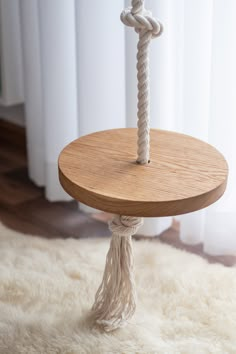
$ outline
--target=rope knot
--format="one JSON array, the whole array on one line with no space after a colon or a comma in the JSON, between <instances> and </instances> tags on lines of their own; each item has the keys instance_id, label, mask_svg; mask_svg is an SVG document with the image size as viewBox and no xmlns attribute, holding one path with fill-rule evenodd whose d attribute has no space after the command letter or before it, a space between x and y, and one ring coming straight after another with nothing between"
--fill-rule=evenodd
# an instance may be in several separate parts
<instances>
[{"instance_id":1,"label":"rope knot","mask_svg":"<svg viewBox=\"0 0 236 354\"><path fill-rule=\"evenodd\" d=\"M113 219L109 222L109 228L112 233L120 236L127 237L134 235L142 224L143 224L143 222L142 218L136 217L125 216L115 215Z\"/></svg>"},{"instance_id":2,"label":"rope knot","mask_svg":"<svg viewBox=\"0 0 236 354\"><path fill-rule=\"evenodd\" d=\"M141 7L139 8L139 12L134 12L134 8L132 7L128 7L127 9L123 10L120 17L122 22L126 25L130 27L134 27L136 32L139 33L142 31L149 32L152 34L152 38L154 38L162 34L163 29L162 24L152 16L151 12L145 10Z\"/></svg>"}]
</instances>

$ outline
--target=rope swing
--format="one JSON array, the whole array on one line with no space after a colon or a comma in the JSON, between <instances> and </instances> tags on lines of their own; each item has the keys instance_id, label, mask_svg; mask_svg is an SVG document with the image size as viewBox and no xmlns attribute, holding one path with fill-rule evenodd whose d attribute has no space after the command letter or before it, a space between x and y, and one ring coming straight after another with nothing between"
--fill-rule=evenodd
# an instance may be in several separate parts
<instances>
[{"instance_id":1,"label":"rope swing","mask_svg":"<svg viewBox=\"0 0 236 354\"><path fill-rule=\"evenodd\" d=\"M205 208L218 200L223 194L226 188L228 173L228 166L224 157L217 149L205 142L185 134L157 129L150 129L149 123L150 109L149 74L149 44L152 38L158 37L162 32L162 25L145 9L143 0L132 0L132 6L121 13L121 21L126 25L135 29L139 36L137 58L138 100L137 108L138 128L129 128L113 129L95 132L80 137L69 144L61 151L58 162L60 183L68 194L78 201L96 209L115 214L109 225L112 235L102 281L96 293L92 313L95 322L106 332L112 331L125 325L135 312L136 304L136 295L132 243L132 237L138 230L143 223L143 217L159 217L180 215ZM150 136L152 143L152 154L150 165Z\"/></svg>"},{"instance_id":2,"label":"rope swing","mask_svg":"<svg viewBox=\"0 0 236 354\"><path fill-rule=\"evenodd\" d=\"M96 293L95 300L92 310L96 323L102 326L105 331L111 331L116 329L125 325L128 319L132 317L136 308L136 294L134 276L134 271L132 247L132 242L131 238L143 223L143 218L126 216L115 215L113 219L109 224L109 228L112 233L110 248L107 255L105 269L102 282ZM149 163L150 157L150 136L149 118L150 112L149 73L149 44L152 38L159 36L162 32L162 26L157 20L152 17L151 13L145 10L143 0L132 0L132 7L125 9L121 14L121 20L126 26L134 27L139 36L137 58L138 99L138 115L137 163L143 165Z\"/></svg>"}]
</instances>

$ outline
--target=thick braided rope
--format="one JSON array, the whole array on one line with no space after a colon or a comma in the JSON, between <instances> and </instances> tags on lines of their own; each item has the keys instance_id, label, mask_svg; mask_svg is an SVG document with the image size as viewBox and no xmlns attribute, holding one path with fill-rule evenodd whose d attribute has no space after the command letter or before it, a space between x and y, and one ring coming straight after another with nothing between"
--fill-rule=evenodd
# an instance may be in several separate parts
<instances>
[{"instance_id":1,"label":"thick braided rope","mask_svg":"<svg viewBox=\"0 0 236 354\"><path fill-rule=\"evenodd\" d=\"M134 271L132 245L131 237L136 233L138 229L143 223L143 219L138 217L131 217L115 215L113 219L109 224L109 227L112 232L112 237L110 247L106 259L105 269L101 285L100 285L95 296L95 301L92 309L95 321L102 326L104 330L108 332L124 326L129 318L134 314L136 307L136 294L134 276Z\"/></svg>"},{"instance_id":2,"label":"thick braided rope","mask_svg":"<svg viewBox=\"0 0 236 354\"><path fill-rule=\"evenodd\" d=\"M144 0L132 0L132 6L124 10L121 14L121 20L125 25L136 28L134 29L139 35L137 58L137 67L138 89L138 141L137 162L141 164L145 164L149 162L150 158L150 128L149 124L150 106L149 77L149 44L152 38L159 36L162 32L162 27L161 23L151 16L153 15L144 9Z\"/></svg>"}]
</instances>

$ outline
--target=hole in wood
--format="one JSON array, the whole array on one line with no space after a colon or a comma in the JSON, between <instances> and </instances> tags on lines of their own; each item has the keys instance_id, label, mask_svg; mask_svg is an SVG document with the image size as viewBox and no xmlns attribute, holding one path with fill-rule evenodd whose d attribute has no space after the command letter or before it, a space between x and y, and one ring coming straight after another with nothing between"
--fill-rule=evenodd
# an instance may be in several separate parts
<instances>
[{"instance_id":1,"label":"hole in wood","mask_svg":"<svg viewBox=\"0 0 236 354\"><path fill-rule=\"evenodd\" d=\"M136 160L136 163L141 165L141 163L140 162ZM150 162L150 160L148 160L148 165ZM143 165L145 165L144 163Z\"/></svg>"}]
</instances>

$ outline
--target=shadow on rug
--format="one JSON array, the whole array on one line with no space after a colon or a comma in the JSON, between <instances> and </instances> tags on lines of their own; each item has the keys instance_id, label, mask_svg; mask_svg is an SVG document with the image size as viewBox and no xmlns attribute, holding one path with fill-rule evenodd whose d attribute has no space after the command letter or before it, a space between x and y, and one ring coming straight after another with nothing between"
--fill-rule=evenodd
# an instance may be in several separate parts
<instances>
[{"instance_id":1,"label":"shadow on rug","mask_svg":"<svg viewBox=\"0 0 236 354\"><path fill-rule=\"evenodd\" d=\"M0 225L0 354L82 354L86 353L101 354L138 353L149 354L153 353L162 354L199 354L210 353L219 354L236 353L236 269L224 267L220 265L211 265L201 258L170 247L157 242L153 243L146 241L134 242L134 249L136 268L136 280L139 299L136 314L126 327L111 333L102 333L98 328L94 328L89 318L89 311L102 276L109 239L94 239L88 240L62 239L50 240L27 236L14 232Z\"/></svg>"}]
</instances>

